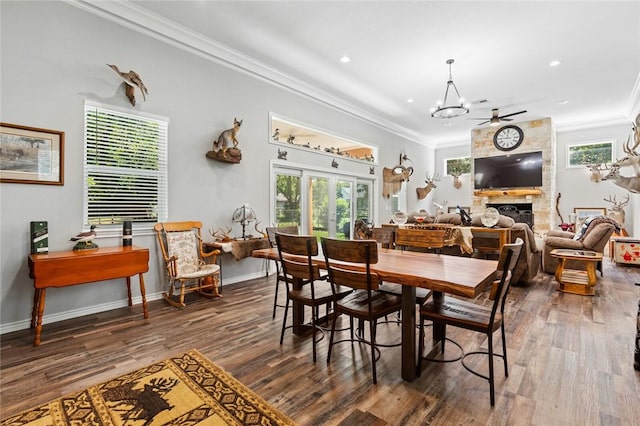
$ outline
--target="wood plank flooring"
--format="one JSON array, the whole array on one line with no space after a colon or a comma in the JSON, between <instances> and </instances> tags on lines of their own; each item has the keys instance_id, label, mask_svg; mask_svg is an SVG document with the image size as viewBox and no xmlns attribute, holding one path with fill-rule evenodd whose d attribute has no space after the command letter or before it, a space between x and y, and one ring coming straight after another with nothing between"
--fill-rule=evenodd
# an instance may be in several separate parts
<instances>
[{"instance_id":1,"label":"wood plank flooring","mask_svg":"<svg viewBox=\"0 0 640 426\"><path fill-rule=\"evenodd\" d=\"M271 319L274 285L273 276L224 287L222 299L206 299L193 295L183 310L170 307L160 300L149 303L150 320L142 320L141 305L44 325L41 346L34 349L30 329L0 336L0 410L2 418L68 393L104 381L169 356L195 348L302 425L430 425L455 424L530 425L640 425L640 373L633 369L637 306L640 288L633 285L640 280L640 268L616 267L605 258L604 278L598 278L596 297L559 293L552 276L541 273L532 285L511 288L506 315L510 377L505 378L499 358L496 362L496 406L490 408L487 382L467 372L459 362L448 364L427 363L421 377L408 384L400 378L400 347L383 348L378 367L378 384L373 386L367 346L344 344L335 347L330 365L325 362L328 336L318 345L318 363L311 363L311 339L294 337L288 329L282 346L279 338L283 309L279 309L275 320ZM469 351L487 346L484 338L470 332L450 328L447 333ZM379 326L380 341L399 341L400 327L391 324ZM486 358L478 359L479 368L486 366Z\"/></svg>"}]
</instances>

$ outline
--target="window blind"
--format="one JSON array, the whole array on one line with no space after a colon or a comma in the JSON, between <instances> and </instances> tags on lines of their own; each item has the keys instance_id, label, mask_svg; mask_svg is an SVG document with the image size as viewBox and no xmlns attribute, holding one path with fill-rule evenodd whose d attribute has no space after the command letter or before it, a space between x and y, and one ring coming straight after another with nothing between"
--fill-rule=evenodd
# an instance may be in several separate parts
<instances>
[{"instance_id":1,"label":"window blind","mask_svg":"<svg viewBox=\"0 0 640 426\"><path fill-rule=\"evenodd\" d=\"M120 225L123 221L144 222L166 221L168 208L168 171L167 156L168 134L168 119L131 114L106 108L89 103L85 103L85 128L84 205L84 217L85 225Z\"/></svg>"}]
</instances>

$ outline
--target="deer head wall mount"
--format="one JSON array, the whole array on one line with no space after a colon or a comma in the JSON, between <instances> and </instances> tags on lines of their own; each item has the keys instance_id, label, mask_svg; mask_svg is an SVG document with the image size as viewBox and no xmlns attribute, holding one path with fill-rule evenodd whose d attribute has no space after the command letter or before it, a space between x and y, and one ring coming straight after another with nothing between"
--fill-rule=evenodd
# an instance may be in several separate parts
<instances>
[{"instance_id":1,"label":"deer head wall mount","mask_svg":"<svg viewBox=\"0 0 640 426\"><path fill-rule=\"evenodd\" d=\"M640 177L636 176L628 177L620 175L620 166L614 163L611 167L610 172L606 176L602 177L602 180L611 180L615 184L633 193L638 194L640 193Z\"/></svg>"},{"instance_id":2,"label":"deer head wall mount","mask_svg":"<svg viewBox=\"0 0 640 426\"><path fill-rule=\"evenodd\" d=\"M610 169L607 165L606 163L600 163L596 164L592 163L593 164L588 164L586 165L590 172L591 172L590 179L593 182L599 183L602 179L602 171L604 170L608 170Z\"/></svg>"},{"instance_id":3,"label":"deer head wall mount","mask_svg":"<svg viewBox=\"0 0 640 426\"><path fill-rule=\"evenodd\" d=\"M417 196L420 201L425 198L433 188L436 188L435 182L439 181L441 179L436 171L432 176L427 172L425 182L427 185L422 188L416 188Z\"/></svg>"},{"instance_id":4,"label":"deer head wall mount","mask_svg":"<svg viewBox=\"0 0 640 426\"><path fill-rule=\"evenodd\" d=\"M625 200L620 202L616 201L615 194L612 199L610 194L609 199L603 199L613 205L608 209L609 211L608 217L614 220L622 227L624 226L625 218L625 212L624 208L628 205L629 201L629 195L627 194Z\"/></svg>"}]
</instances>

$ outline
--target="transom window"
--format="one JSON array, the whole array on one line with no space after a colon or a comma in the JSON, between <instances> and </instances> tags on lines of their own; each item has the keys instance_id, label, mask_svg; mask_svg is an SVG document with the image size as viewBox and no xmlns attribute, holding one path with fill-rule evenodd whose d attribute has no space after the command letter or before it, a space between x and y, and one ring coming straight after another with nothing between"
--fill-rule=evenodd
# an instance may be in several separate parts
<instances>
[{"instance_id":1,"label":"transom window","mask_svg":"<svg viewBox=\"0 0 640 426\"><path fill-rule=\"evenodd\" d=\"M84 213L83 218L85 226L96 225L103 227L110 225L121 225L124 220L141 223L153 223L166 220L168 208L167 184L168 178L167 156L168 134L168 119L151 115L134 114L104 107L95 103L85 102L85 115Z\"/></svg>"},{"instance_id":2,"label":"transom window","mask_svg":"<svg viewBox=\"0 0 640 426\"><path fill-rule=\"evenodd\" d=\"M461 157L459 158L449 158L444 160L444 174L448 176L460 176L461 174L470 173L471 171L471 161L470 157Z\"/></svg>"}]
</instances>

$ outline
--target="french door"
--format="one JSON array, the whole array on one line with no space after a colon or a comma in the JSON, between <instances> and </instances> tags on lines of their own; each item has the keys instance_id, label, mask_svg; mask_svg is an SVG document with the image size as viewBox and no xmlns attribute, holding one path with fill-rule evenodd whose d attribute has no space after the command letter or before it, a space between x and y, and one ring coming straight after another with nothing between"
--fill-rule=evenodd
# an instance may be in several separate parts
<instances>
[{"instance_id":1,"label":"french door","mask_svg":"<svg viewBox=\"0 0 640 426\"><path fill-rule=\"evenodd\" d=\"M374 179L344 175L321 171L304 169L300 170L274 167L272 175L275 183L272 196L275 218L272 222L278 226L287 225L299 225L301 234L342 239L350 239L352 235L353 224L356 219L362 219L368 222L373 220L373 209Z\"/></svg>"}]
</instances>

